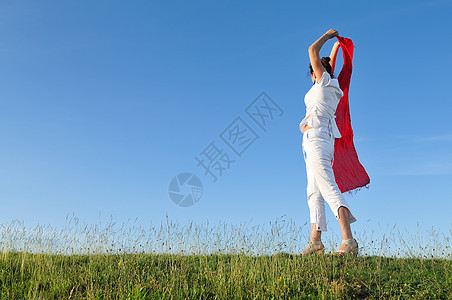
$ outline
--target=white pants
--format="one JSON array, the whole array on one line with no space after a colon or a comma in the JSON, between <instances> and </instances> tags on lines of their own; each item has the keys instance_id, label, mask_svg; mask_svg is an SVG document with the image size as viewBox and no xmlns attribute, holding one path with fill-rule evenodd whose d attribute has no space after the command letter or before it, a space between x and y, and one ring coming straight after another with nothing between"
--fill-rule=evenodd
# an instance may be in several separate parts
<instances>
[{"instance_id":1,"label":"white pants","mask_svg":"<svg viewBox=\"0 0 452 300\"><path fill-rule=\"evenodd\" d=\"M327 231L324 201L325 200L335 215L337 220L339 218L338 211L340 206L348 207L350 224L358 220L353 216L345 199L339 189L335 180L332 165L334 154L334 137L332 133L327 131L312 128L305 131L303 137L302 148L306 165L307 177L307 200L310 211L310 217L311 223L315 223L317 231Z\"/></svg>"}]
</instances>

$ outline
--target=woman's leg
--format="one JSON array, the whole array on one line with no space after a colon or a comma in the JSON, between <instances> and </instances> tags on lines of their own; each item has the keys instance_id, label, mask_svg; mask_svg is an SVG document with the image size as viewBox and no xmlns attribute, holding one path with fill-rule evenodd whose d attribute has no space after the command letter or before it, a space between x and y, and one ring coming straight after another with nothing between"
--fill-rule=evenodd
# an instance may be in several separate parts
<instances>
[{"instance_id":1,"label":"woman's leg","mask_svg":"<svg viewBox=\"0 0 452 300\"><path fill-rule=\"evenodd\" d=\"M341 228L342 236L342 240L344 240L353 239L353 238L350 226L349 215L349 209L343 206L340 206L338 210L339 217L338 221ZM344 244L341 243L340 247L337 249L340 250L350 251L350 247L348 245ZM356 245L355 241L354 240L351 244Z\"/></svg>"},{"instance_id":2,"label":"woman's leg","mask_svg":"<svg viewBox=\"0 0 452 300\"><path fill-rule=\"evenodd\" d=\"M310 241L321 241L321 235L322 231L317 230L317 228L316 223L311 223L311 234Z\"/></svg>"},{"instance_id":3,"label":"woman's leg","mask_svg":"<svg viewBox=\"0 0 452 300\"><path fill-rule=\"evenodd\" d=\"M311 223L311 233L310 242L320 242L321 240L321 231L318 231L317 228L316 223ZM304 250L302 254L305 255L306 255L312 252L312 249L317 250L323 249L324 248L323 244L313 244L309 243L305 250Z\"/></svg>"},{"instance_id":4,"label":"woman's leg","mask_svg":"<svg viewBox=\"0 0 452 300\"><path fill-rule=\"evenodd\" d=\"M321 237L322 229L326 231L326 221L324 200L314 182L311 181L311 185L308 184L308 204L310 211L311 229L311 233L310 242L317 242L321 241ZM317 250L324 248L322 244L314 244L310 243L304 251L303 254L306 254L310 252L312 247Z\"/></svg>"},{"instance_id":5,"label":"woman's leg","mask_svg":"<svg viewBox=\"0 0 452 300\"><path fill-rule=\"evenodd\" d=\"M340 206L338 210L339 217L338 221L341 229L342 235L342 239L344 240L351 239L353 238L350 225L348 208L344 207L346 206Z\"/></svg>"},{"instance_id":6,"label":"woman's leg","mask_svg":"<svg viewBox=\"0 0 452 300\"><path fill-rule=\"evenodd\" d=\"M314 175L310 167L310 164L305 151L303 148L303 152L306 165L307 177L307 201L310 212L311 229L311 233L310 242L317 242L315 243L309 243L307 247L303 252L303 256L304 255L311 253L312 249L319 250L323 248L323 245L319 243L321 240L321 234L322 230L326 230L326 221L324 200L317 185L315 181Z\"/></svg>"},{"instance_id":7,"label":"woman's leg","mask_svg":"<svg viewBox=\"0 0 452 300\"><path fill-rule=\"evenodd\" d=\"M318 186L316 183L315 177L311 165L310 158L309 160L305 151L304 156L305 160L307 177L307 201L310 213L311 231L311 241L316 240L320 240L321 235L316 232L327 231L326 225L325 202L324 198L322 196Z\"/></svg>"},{"instance_id":8,"label":"woman's leg","mask_svg":"<svg viewBox=\"0 0 452 300\"><path fill-rule=\"evenodd\" d=\"M349 205L339 189L335 180L330 160L321 153L317 153L314 151L310 153L313 161L311 165L313 176L323 199L327 202L330 208L333 212L337 220L341 223L344 221L343 225L345 225L344 230L347 230L349 225L357 220L350 211ZM343 232L343 235L349 235L351 232ZM342 213L345 208L346 213ZM341 212L343 216L341 219Z\"/></svg>"},{"instance_id":9,"label":"woman's leg","mask_svg":"<svg viewBox=\"0 0 452 300\"><path fill-rule=\"evenodd\" d=\"M311 130L310 138L308 138L305 145L306 153L306 165L309 166L315 184L321 195L329 205L340 225L343 239L353 239L350 227L350 223L355 222L356 219L351 212L345 199L339 189L335 181L334 174L331 162L334 152L334 140L325 138L323 138L323 134Z\"/></svg>"}]
</instances>

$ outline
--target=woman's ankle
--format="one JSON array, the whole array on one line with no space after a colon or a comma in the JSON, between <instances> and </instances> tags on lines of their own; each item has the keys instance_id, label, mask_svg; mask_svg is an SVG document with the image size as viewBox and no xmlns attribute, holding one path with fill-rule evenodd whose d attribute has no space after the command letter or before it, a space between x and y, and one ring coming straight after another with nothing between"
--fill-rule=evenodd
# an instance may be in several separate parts
<instances>
[{"instance_id":1,"label":"woman's ankle","mask_svg":"<svg viewBox=\"0 0 452 300\"><path fill-rule=\"evenodd\" d=\"M350 239L345 239L345 240L343 239L341 244L347 244L349 245L358 244L356 240L357 239L352 238Z\"/></svg>"},{"instance_id":2,"label":"woman's ankle","mask_svg":"<svg viewBox=\"0 0 452 300\"><path fill-rule=\"evenodd\" d=\"M309 244L314 245L323 245L322 241L318 240L311 240L310 239Z\"/></svg>"}]
</instances>

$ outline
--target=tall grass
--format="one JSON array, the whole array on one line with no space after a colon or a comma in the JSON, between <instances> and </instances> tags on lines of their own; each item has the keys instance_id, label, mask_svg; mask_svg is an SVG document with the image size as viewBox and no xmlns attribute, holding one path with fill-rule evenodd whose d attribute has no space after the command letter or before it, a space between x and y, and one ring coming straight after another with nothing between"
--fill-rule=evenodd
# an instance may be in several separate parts
<instances>
[{"instance_id":1,"label":"tall grass","mask_svg":"<svg viewBox=\"0 0 452 300\"><path fill-rule=\"evenodd\" d=\"M105 224L89 224L83 223L74 215L70 218L68 214L64 227L59 229L46 225L39 225L33 228L27 228L24 223L16 220L0 225L0 244L3 252L21 252L55 254L110 254L133 253L194 255L225 254L244 254L252 256L271 255L282 252L293 254L298 254L303 251L310 236L310 227L308 223L298 227L294 221L280 218L263 225L252 225L248 222L235 225L221 222L212 226L207 220L205 224L197 224L193 222L183 226L167 217L166 222L156 226L151 225L147 228L126 223L119 226L111 219ZM392 228L387 227L385 231L381 229L377 236L375 229L370 232L363 231L353 232L359 244L361 256L379 256L405 258L450 258L452 243L452 228L445 233L433 228L424 231L418 223L418 232L411 233L394 225ZM333 234L322 236L327 252L334 251L339 245L341 238Z\"/></svg>"},{"instance_id":2,"label":"tall grass","mask_svg":"<svg viewBox=\"0 0 452 300\"><path fill-rule=\"evenodd\" d=\"M2 251L0 258L0 299L7 299L186 299L319 299L381 298L452 299L452 282L451 231L443 233L433 229L425 231L418 225L418 232L413 234L393 226L377 238L375 232L354 232L360 246L359 257L338 257L329 255L305 257L299 255L304 249L309 238L309 223L297 228L295 222L279 219L264 225L252 225L248 222L237 225L221 223L212 225L207 222L201 225L193 223L183 226L168 219L159 226L151 226L146 229L129 223L119 226L112 220L104 224L89 225L81 222L75 216L66 218L66 224L60 229L47 226L26 227L23 222L15 221L0 225L0 243ZM327 253L338 248L339 238L333 235L323 237Z\"/></svg>"}]
</instances>

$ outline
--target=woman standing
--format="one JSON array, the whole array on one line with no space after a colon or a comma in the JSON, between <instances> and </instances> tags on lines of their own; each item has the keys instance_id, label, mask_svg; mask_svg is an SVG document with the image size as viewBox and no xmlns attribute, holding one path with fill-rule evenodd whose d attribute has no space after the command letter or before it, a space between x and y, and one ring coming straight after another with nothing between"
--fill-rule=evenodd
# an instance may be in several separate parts
<instances>
[{"instance_id":1,"label":"woman standing","mask_svg":"<svg viewBox=\"0 0 452 300\"><path fill-rule=\"evenodd\" d=\"M337 31L330 29L309 47L310 69L313 86L305 96L306 115L300 124L300 129L303 134L302 148L306 165L307 177L307 200L310 211L311 231L311 237L308 245L303 254L304 255L324 253L324 246L321 241L321 232L327 230L324 201L326 201L338 220L342 233L342 244L334 254L352 253L357 255L358 249L358 243L352 236L350 224L357 220L353 215L335 180L332 165L334 154L334 147L335 137L340 139L341 135L336 124L335 117L336 108L343 94L337 79L333 77L334 64L339 46L338 42L334 44L330 57L320 58L319 52L326 41L339 35Z\"/></svg>"}]
</instances>

